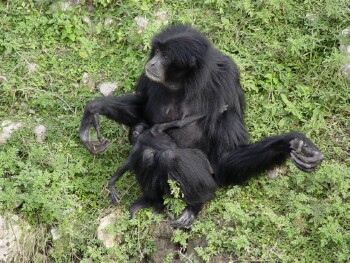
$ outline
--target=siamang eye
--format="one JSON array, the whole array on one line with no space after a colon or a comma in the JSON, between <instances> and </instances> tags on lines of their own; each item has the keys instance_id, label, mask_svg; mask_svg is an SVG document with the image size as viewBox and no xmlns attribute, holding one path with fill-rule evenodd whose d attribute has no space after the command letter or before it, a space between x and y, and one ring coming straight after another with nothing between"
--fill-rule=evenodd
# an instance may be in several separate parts
<instances>
[{"instance_id":1,"label":"siamang eye","mask_svg":"<svg viewBox=\"0 0 350 263\"><path fill-rule=\"evenodd\" d=\"M168 56L167 55L163 55L163 58L166 62L168 60Z\"/></svg>"}]
</instances>

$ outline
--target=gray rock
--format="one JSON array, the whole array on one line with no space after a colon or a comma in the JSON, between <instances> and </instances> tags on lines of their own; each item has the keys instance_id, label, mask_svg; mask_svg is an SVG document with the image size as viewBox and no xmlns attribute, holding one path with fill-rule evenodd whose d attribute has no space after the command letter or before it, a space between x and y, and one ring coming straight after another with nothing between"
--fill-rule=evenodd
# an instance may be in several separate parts
<instances>
[{"instance_id":1,"label":"gray rock","mask_svg":"<svg viewBox=\"0 0 350 263\"><path fill-rule=\"evenodd\" d=\"M343 77L349 82L350 82L350 64L345 64L342 68L341 72Z\"/></svg>"},{"instance_id":2,"label":"gray rock","mask_svg":"<svg viewBox=\"0 0 350 263\"><path fill-rule=\"evenodd\" d=\"M7 139L9 139L12 133L14 132L23 126L23 123L15 123L11 121L5 121L1 123L2 129L2 133L0 133L0 144L5 143Z\"/></svg>"},{"instance_id":3,"label":"gray rock","mask_svg":"<svg viewBox=\"0 0 350 263\"><path fill-rule=\"evenodd\" d=\"M90 75L89 73L85 72L84 74L83 72L82 80L82 84L86 87L91 91L95 90L96 84L94 80Z\"/></svg>"},{"instance_id":4,"label":"gray rock","mask_svg":"<svg viewBox=\"0 0 350 263\"><path fill-rule=\"evenodd\" d=\"M102 83L98 85L98 88L102 94L106 97L107 96L112 96L114 91L118 88L118 85L116 83L108 82L104 82L106 83Z\"/></svg>"},{"instance_id":5,"label":"gray rock","mask_svg":"<svg viewBox=\"0 0 350 263\"><path fill-rule=\"evenodd\" d=\"M9 214L5 216L0 216L0 262L17 262L15 261L19 256L19 254L23 254L21 240L25 234L28 234L30 227L28 223L23 221L17 215Z\"/></svg>"},{"instance_id":6,"label":"gray rock","mask_svg":"<svg viewBox=\"0 0 350 263\"><path fill-rule=\"evenodd\" d=\"M122 210L123 209L115 209L114 212L100 219L99 225L97 231L97 237L103 244L106 248L111 248L117 246L119 243L118 237L115 233L111 233L107 231L108 227L112 225L115 225L115 222L119 219L117 218L122 218L124 214Z\"/></svg>"},{"instance_id":7,"label":"gray rock","mask_svg":"<svg viewBox=\"0 0 350 263\"><path fill-rule=\"evenodd\" d=\"M38 125L40 126L35 127L34 131L36 136L36 140L39 142L43 142L45 138L46 128L46 127L42 125Z\"/></svg>"}]
</instances>

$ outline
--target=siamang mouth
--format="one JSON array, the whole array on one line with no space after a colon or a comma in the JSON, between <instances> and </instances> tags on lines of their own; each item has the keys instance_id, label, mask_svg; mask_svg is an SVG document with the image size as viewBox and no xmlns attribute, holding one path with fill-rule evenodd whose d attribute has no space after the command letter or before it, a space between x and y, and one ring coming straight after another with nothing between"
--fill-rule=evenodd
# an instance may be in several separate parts
<instances>
[{"instance_id":1,"label":"siamang mouth","mask_svg":"<svg viewBox=\"0 0 350 263\"><path fill-rule=\"evenodd\" d=\"M161 82L161 78L160 76L155 74L147 69L145 71L146 76L152 80L156 82Z\"/></svg>"}]
</instances>

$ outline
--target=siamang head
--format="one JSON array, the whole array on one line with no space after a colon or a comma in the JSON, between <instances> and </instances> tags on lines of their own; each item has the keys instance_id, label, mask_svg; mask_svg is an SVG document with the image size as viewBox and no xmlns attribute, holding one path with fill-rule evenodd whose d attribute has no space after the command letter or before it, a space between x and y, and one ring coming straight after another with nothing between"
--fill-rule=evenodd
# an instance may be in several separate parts
<instances>
[{"instance_id":1,"label":"siamang head","mask_svg":"<svg viewBox=\"0 0 350 263\"><path fill-rule=\"evenodd\" d=\"M149 127L147 124L143 123L140 123L130 129L129 132L129 140L133 146L135 144L141 134L143 134L147 129L148 131Z\"/></svg>"},{"instance_id":2,"label":"siamang head","mask_svg":"<svg viewBox=\"0 0 350 263\"><path fill-rule=\"evenodd\" d=\"M154 81L162 84L171 89L178 89L182 81L186 80L197 71L206 65L210 44L209 40L201 33L186 25L177 25L177 26L166 29L153 38L152 44L152 48L149 59L145 66L145 73L148 78Z\"/></svg>"}]
</instances>

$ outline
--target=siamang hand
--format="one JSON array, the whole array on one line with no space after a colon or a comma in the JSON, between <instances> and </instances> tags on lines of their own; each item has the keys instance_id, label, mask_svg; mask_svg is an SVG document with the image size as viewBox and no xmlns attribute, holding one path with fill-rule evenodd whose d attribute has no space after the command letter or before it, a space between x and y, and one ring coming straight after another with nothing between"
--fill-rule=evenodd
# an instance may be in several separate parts
<instances>
[{"instance_id":1,"label":"siamang hand","mask_svg":"<svg viewBox=\"0 0 350 263\"><path fill-rule=\"evenodd\" d=\"M303 171L307 172L311 172L315 170L321 163L324 158L324 156L316 146L307 138L303 135L290 141L291 152L290 153L292 162L300 169Z\"/></svg>"}]
</instances>

